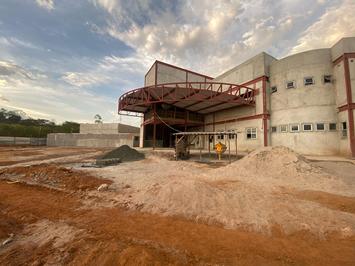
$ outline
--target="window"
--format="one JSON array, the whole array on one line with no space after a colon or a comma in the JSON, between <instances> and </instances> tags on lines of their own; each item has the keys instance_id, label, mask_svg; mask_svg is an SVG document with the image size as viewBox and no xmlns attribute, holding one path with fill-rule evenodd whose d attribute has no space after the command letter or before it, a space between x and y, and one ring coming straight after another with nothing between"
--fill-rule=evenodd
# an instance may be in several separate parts
<instances>
[{"instance_id":1,"label":"window","mask_svg":"<svg viewBox=\"0 0 355 266\"><path fill-rule=\"evenodd\" d=\"M342 122L342 137L347 137L347 123L346 122Z\"/></svg>"},{"instance_id":2,"label":"window","mask_svg":"<svg viewBox=\"0 0 355 266\"><path fill-rule=\"evenodd\" d=\"M306 86L315 84L314 83L314 78L312 77L305 77L304 80L304 85Z\"/></svg>"},{"instance_id":3,"label":"window","mask_svg":"<svg viewBox=\"0 0 355 266\"><path fill-rule=\"evenodd\" d=\"M323 83L332 83L332 75L324 75L323 78Z\"/></svg>"},{"instance_id":4,"label":"window","mask_svg":"<svg viewBox=\"0 0 355 266\"><path fill-rule=\"evenodd\" d=\"M224 135L220 134L221 135L217 135L217 139L219 140L223 140L224 139Z\"/></svg>"},{"instance_id":5,"label":"window","mask_svg":"<svg viewBox=\"0 0 355 266\"><path fill-rule=\"evenodd\" d=\"M247 139L256 139L257 137L257 132L256 128L248 128L247 127L246 132Z\"/></svg>"},{"instance_id":6,"label":"window","mask_svg":"<svg viewBox=\"0 0 355 266\"><path fill-rule=\"evenodd\" d=\"M332 131L336 131L337 129L337 124L335 123L329 123L329 130Z\"/></svg>"},{"instance_id":7,"label":"window","mask_svg":"<svg viewBox=\"0 0 355 266\"><path fill-rule=\"evenodd\" d=\"M295 81L287 81L286 86L287 89L295 88L296 84L295 85Z\"/></svg>"},{"instance_id":8,"label":"window","mask_svg":"<svg viewBox=\"0 0 355 266\"><path fill-rule=\"evenodd\" d=\"M235 135L233 134L229 134L228 137L230 139L235 139ZM228 130L228 132L232 133L236 132L233 130Z\"/></svg>"},{"instance_id":9,"label":"window","mask_svg":"<svg viewBox=\"0 0 355 266\"><path fill-rule=\"evenodd\" d=\"M272 87L271 88L271 93L273 93L277 92L277 88L278 87L274 86Z\"/></svg>"},{"instance_id":10,"label":"window","mask_svg":"<svg viewBox=\"0 0 355 266\"><path fill-rule=\"evenodd\" d=\"M325 124L323 123L316 123L316 130L319 131L324 131L325 129Z\"/></svg>"},{"instance_id":11,"label":"window","mask_svg":"<svg viewBox=\"0 0 355 266\"><path fill-rule=\"evenodd\" d=\"M303 131L312 131L313 127L312 129L312 124L308 123L304 123L306 124L303 124Z\"/></svg>"},{"instance_id":12,"label":"window","mask_svg":"<svg viewBox=\"0 0 355 266\"><path fill-rule=\"evenodd\" d=\"M280 132L284 133L288 131L287 128L288 128L287 125L281 125L280 128Z\"/></svg>"},{"instance_id":13,"label":"window","mask_svg":"<svg viewBox=\"0 0 355 266\"><path fill-rule=\"evenodd\" d=\"M272 133L276 133L277 132L277 128L278 127L275 126L271 127L271 131Z\"/></svg>"},{"instance_id":14,"label":"window","mask_svg":"<svg viewBox=\"0 0 355 266\"><path fill-rule=\"evenodd\" d=\"M291 125L290 126L290 132L299 132L299 124L293 124Z\"/></svg>"}]
</instances>

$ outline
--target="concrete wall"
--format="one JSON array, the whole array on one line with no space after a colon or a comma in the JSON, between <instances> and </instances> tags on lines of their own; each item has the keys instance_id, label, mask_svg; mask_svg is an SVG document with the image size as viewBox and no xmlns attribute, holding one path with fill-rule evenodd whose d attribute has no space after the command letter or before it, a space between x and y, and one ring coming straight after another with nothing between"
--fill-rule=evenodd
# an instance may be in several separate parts
<instances>
[{"instance_id":1,"label":"concrete wall","mask_svg":"<svg viewBox=\"0 0 355 266\"><path fill-rule=\"evenodd\" d=\"M271 106L270 115L270 127L277 127L277 132L271 134L270 138L272 146L281 145L285 145L301 153L316 154L335 154L339 153L339 139L338 132L334 132L327 129L324 131L315 131L315 125L317 122L322 123L338 123L334 84L323 84L323 75L327 75L332 74L332 68L333 68L330 49L319 49L296 54L271 63L270 70L270 87L277 86L277 92L270 94L270 101ZM291 124L299 124L300 130L297 134L289 131L285 133L280 132L280 125L288 125L289 128ZM309 132L303 132L301 126L305 123L313 123L313 131ZM305 86L304 84L304 77L313 77L316 84ZM286 81L296 81L296 88L292 89L286 89Z\"/></svg>"},{"instance_id":2,"label":"concrete wall","mask_svg":"<svg viewBox=\"0 0 355 266\"><path fill-rule=\"evenodd\" d=\"M128 125L117 123L101 123L103 124L97 123L99 124L80 124L80 133L85 134L107 134L128 133L139 133L140 130L139 127L135 127Z\"/></svg>"},{"instance_id":3,"label":"concrete wall","mask_svg":"<svg viewBox=\"0 0 355 266\"><path fill-rule=\"evenodd\" d=\"M47 146L71 146L94 147L118 147L122 145L126 145L133 146L134 137L140 134L123 133L119 134L90 134L68 133L54 133L52 134L48 134L47 139Z\"/></svg>"},{"instance_id":4,"label":"concrete wall","mask_svg":"<svg viewBox=\"0 0 355 266\"><path fill-rule=\"evenodd\" d=\"M144 86L148 86L155 85L155 75L156 71L155 64L157 63L154 63L147 73L146 72Z\"/></svg>"},{"instance_id":5,"label":"concrete wall","mask_svg":"<svg viewBox=\"0 0 355 266\"><path fill-rule=\"evenodd\" d=\"M19 137L14 137L4 136L0 136L0 144L3 145L24 145L39 146L46 145L46 138L37 138Z\"/></svg>"}]
</instances>

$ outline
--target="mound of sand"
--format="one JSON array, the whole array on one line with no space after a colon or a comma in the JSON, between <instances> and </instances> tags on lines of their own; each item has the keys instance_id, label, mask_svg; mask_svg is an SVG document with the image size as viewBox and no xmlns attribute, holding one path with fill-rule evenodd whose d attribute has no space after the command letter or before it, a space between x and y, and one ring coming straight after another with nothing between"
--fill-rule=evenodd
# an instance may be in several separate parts
<instances>
[{"instance_id":1,"label":"mound of sand","mask_svg":"<svg viewBox=\"0 0 355 266\"><path fill-rule=\"evenodd\" d=\"M121 159L122 162L134 161L144 159L144 154L140 153L136 150L132 148L127 145L123 145L107 153L100 158L103 159L110 159L117 158Z\"/></svg>"},{"instance_id":2,"label":"mound of sand","mask_svg":"<svg viewBox=\"0 0 355 266\"><path fill-rule=\"evenodd\" d=\"M322 236L327 232L347 230L355 233L355 214L320 204L315 200L307 200L303 197L294 196L299 192L307 190L312 191L322 191L339 195L348 194L354 196L355 190L342 182L343 181L322 172L320 168L315 167L302 156L285 147L271 147L253 152L244 158L227 166L214 169L198 169L198 166L190 162L182 162L166 161L162 164L160 159L155 157L148 161L136 165L138 173L133 172L131 176L118 177L120 173L116 172L115 183L128 183L131 187L117 198L118 202L123 202L125 206L143 211L171 216L181 216L205 222L221 224L227 228L244 228L266 233L270 233L274 227L280 227L284 232L289 233L306 230ZM151 172L141 173L143 163L150 164Z\"/></svg>"}]
</instances>

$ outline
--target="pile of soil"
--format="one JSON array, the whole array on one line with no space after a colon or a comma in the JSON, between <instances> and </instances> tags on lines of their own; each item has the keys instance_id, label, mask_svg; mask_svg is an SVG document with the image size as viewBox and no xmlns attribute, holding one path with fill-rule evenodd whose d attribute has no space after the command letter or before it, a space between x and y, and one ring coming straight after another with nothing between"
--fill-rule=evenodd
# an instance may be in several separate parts
<instances>
[{"instance_id":1,"label":"pile of soil","mask_svg":"<svg viewBox=\"0 0 355 266\"><path fill-rule=\"evenodd\" d=\"M134 172L124 179L118 178L117 182L127 182L131 187L123 197L123 201L128 208L137 209L147 212L172 216L180 216L213 224L217 223L231 229L240 228L271 234L272 229L275 225L280 226L282 231L288 234L306 230L322 237L329 232L343 232L355 235L355 216L349 207L355 200L355 190L341 180L322 172L320 168L314 166L302 156L285 147L270 147L254 151L242 159L227 166L198 172L192 163L184 162L172 162L166 161L161 165L162 158L150 158L150 168L159 174L145 172L144 176L140 177ZM317 191L323 191L325 199L320 202ZM328 198L340 203L330 205ZM184 173L183 177L176 172L180 170ZM302 191L311 191L305 195ZM340 208L345 202L347 206ZM175 173L168 170L174 169Z\"/></svg>"},{"instance_id":2,"label":"pile of soil","mask_svg":"<svg viewBox=\"0 0 355 266\"><path fill-rule=\"evenodd\" d=\"M122 162L134 161L141 160L145 158L144 154L140 153L136 150L132 148L127 145L123 145L107 153L100 158L101 159L112 159L117 158L121 159Z\"/></svg>"},{"instance_id":3,"label":"pile of soil","mask_svg":"<svg viewBox=\"0 0 355 266\"><path fill-rule=\"evenodd\" d=\"M47 164L42 164L36 165L22 167L18 167L8 168L0 170L0 179L23 182L31 184L38 184L50 187L69 190L90 190L97 189L97 187L104 183L107 184L111 184L112 181L105 179L101 179L84 173L80 171L76 171L55 165Z\"/></svg>"}]
</instances>

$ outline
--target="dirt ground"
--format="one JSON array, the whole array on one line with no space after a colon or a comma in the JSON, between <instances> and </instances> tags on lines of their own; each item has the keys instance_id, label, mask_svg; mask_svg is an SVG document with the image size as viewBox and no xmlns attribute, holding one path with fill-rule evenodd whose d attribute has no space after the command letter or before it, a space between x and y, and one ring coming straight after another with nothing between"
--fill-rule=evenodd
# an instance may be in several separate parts
<instances>
[{"instance_id":1,"label":"dirt ground","mask_svg":"<svg viewBox=\"0 0 355 266\"><path fill-rule=\"evenodd\" d=\"M355 164L338 162L313 162L318 171L324 171L336 179L326 178L332 186L323 183L318 187L310 181L306 184L291 184L287 186L277 178L273 182L273 187L258 194L270 193L270 198L261 198L266 202L284 201L288 203L282 211L295 206L308 207L302 221L314 222L311 212L319 215L318 223L328 219L334 230L329 230L320 236L307 229L285 231L287 220L271 224L269 233L240 226L228 230L222 220L193 219L184 212L174 214L148 210L139 201L154 192L157 198L173 194L173 199L168 198L171 210L177 207L173 204L181 200L171 188L171 182L179 188L183 184L176 181L184 178L192 180L197 189L204 188L201 192L221 197L221 192L226 193L226 198L237 197L231 191L250 193L261 188L258 184L256 189L241 177L237 180L222 179L210 180L210 174L225 168L187 162L180 163L160 159L156 153L141 161L104 168L88 168L84 172L79 163L90 162L108 149L0 147L0 265L186 265L355 265L355 238L352 229L355 213L355 198L352 194L352 187L355 182ZM256 213L271 215L260 209L258 202L262 194L254 198L243 198L247 203L250 199ZM98 192L96 188L102 184L109 184L109 191ZM202 201L197 209L189 205L184 205L187 209L201 211L205 206ZM248 218L262 219L256 216L238 217L241 221L248 222ZM184 197L190 200L187 189L184 185ZM170 179L161 188L158 183L165 179ZM153 200L150 205L158 211L159 207ZM296 212L294 216L288 216L289 220L301 214ZM223 204L230 204L227 199L223 199ZM127 204L121 200L131 199ZM280 215L273 208L271 212ZM235 210L232 205L228 210ZM260 179L262 185L266 180Z\"/></svg>"}]
</instances>

